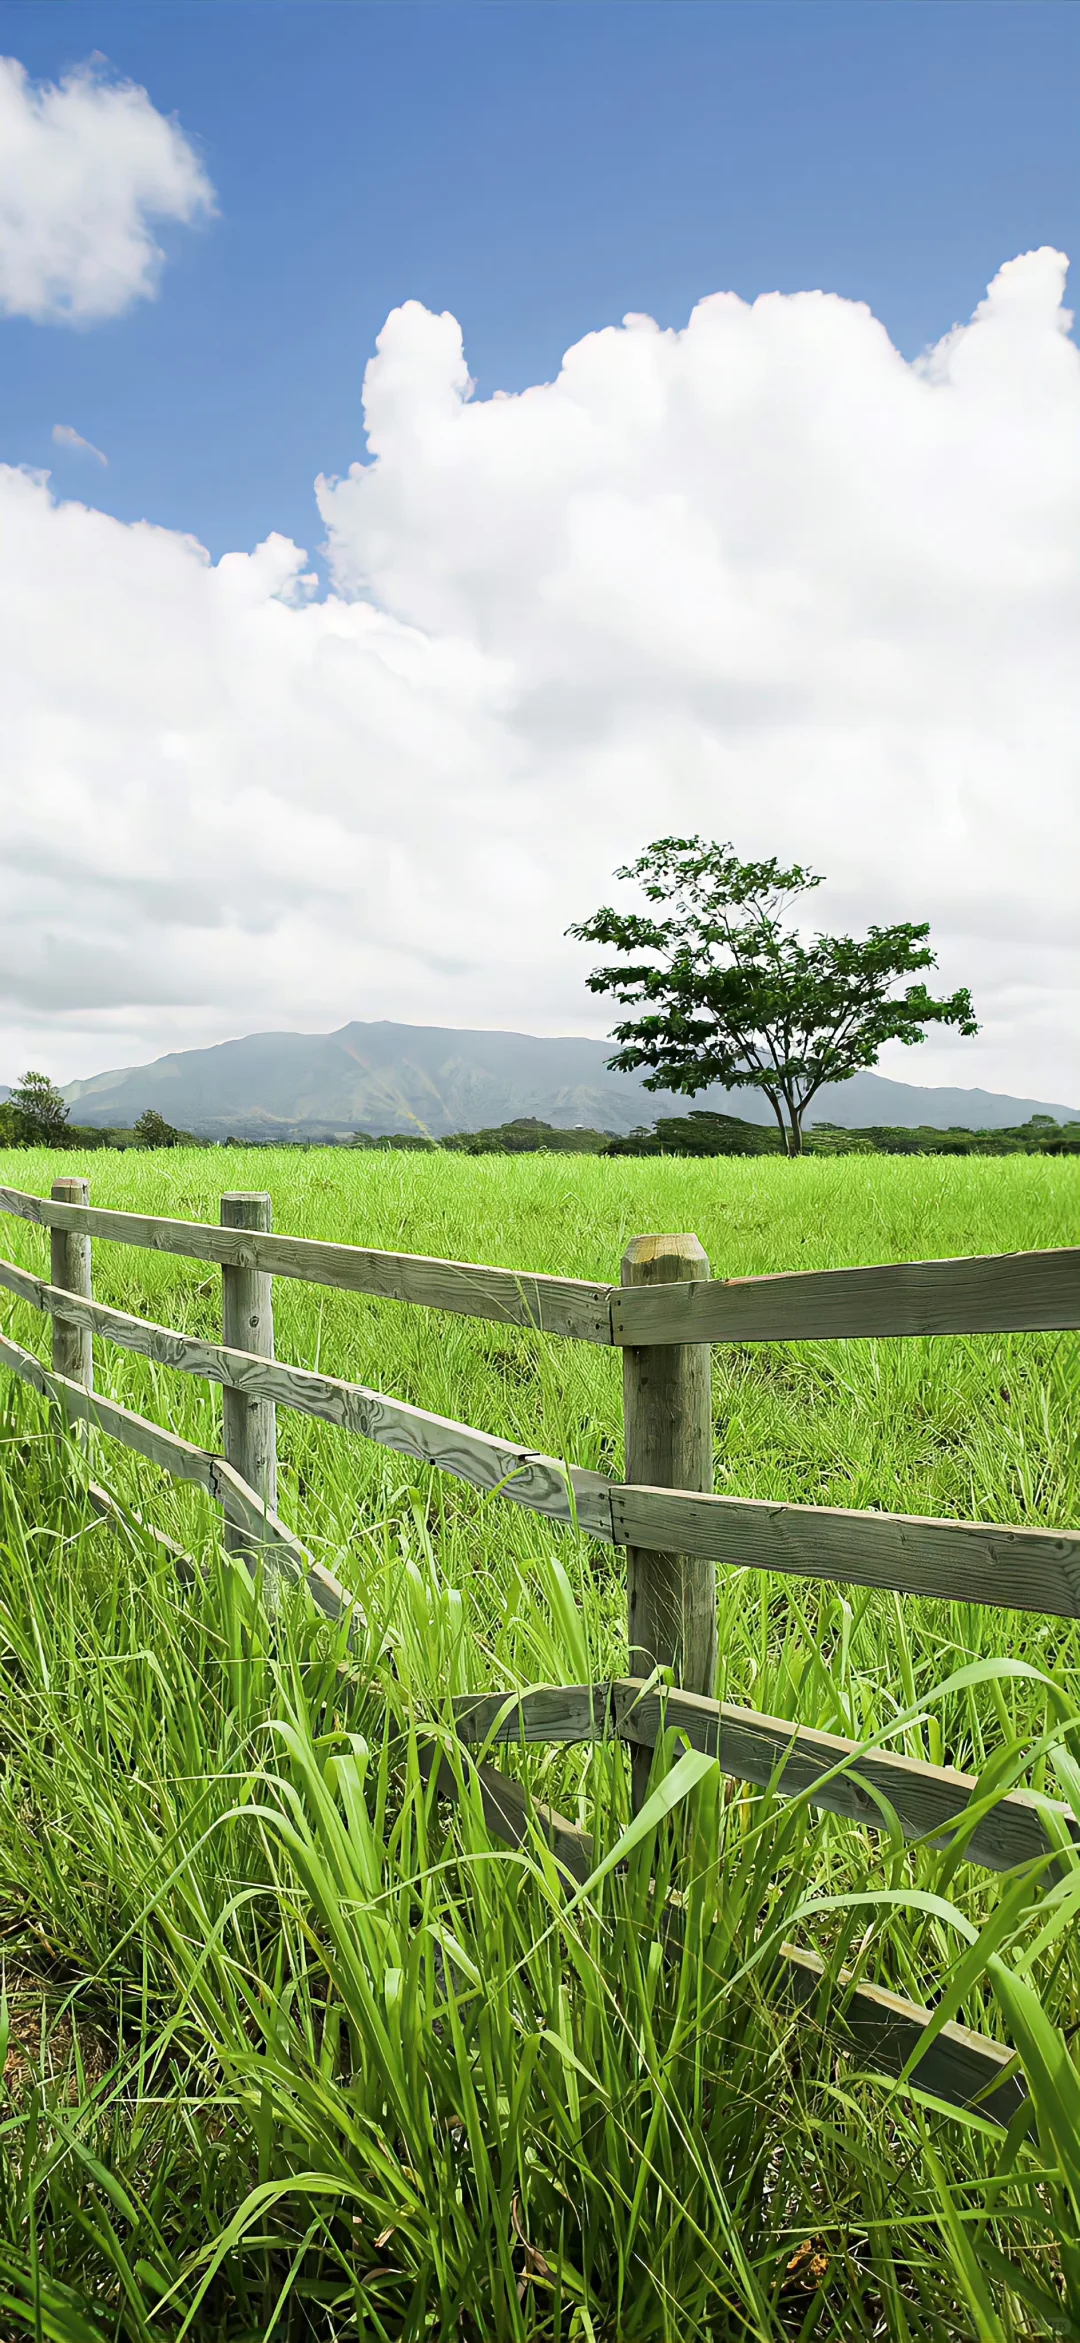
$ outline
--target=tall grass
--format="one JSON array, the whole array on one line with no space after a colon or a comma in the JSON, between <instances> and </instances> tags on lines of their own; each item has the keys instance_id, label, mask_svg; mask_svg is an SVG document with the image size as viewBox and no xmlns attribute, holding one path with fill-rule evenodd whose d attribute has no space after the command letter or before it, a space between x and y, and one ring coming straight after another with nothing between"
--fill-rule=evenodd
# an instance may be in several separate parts
<instances>
[{"instance_id":1,"label":"tall grass","mask_svg":"<svg viewBox=\"0 0 1080 2343\"><path fill-rule=\"evenodd\" d=\"M878 1839L778 1795L748 1796L670 1749L642 1835L630 1828L623 1755L608 1747L514 1752L505 1761L535 1791L595 1831L597 1876L569 1910L541 1839L519 1854L493 1845L467 1783L457 1809L436 1801L421 1775L418 1726L451 1741L450 1692L580 1678L621 1666L624 1598L617 1556L301 1418L279 1417L283 1514L364 1598L369 1646L348 1656L296 1601L270 1613L220 1549L209 1508L125 1456L65 1439L31 1395L0 1392L0 1905L7 1975L8 2084L0 2115L0 2327L74 2342L104 2336L618 2339L1080 2335L1080 2087L1070 2045L1080 2016L1077 1858L992 1879L931 1848ZM719 1273L1076 1241L1080 1180L1067 1161L676 1164L269 1155L88 1158L96 1201L216 1219L219 1185L270 1186L281 1229L608 1278L628 1237L647 1227L696 1227ZM717 1350L717 1485L744 1493L1054 1524L1077 1519L1072 1336ZM893 1747L1051 1792L1079 1814L1077 1636L1069 1624L729 1572L720 1589L723 1694L857 1738L894 1727ZM619 1470L617 1360L592 1349L279 1282L278 1351L605 1470ZM1007 2134L862 2074L781 1991L784 1936L1017 2046L1039 2123ZM218 1331L219 1283L195 1265L98 1245L94 1284L100 1296L191 1331ZM215 1395L98 1345L98 1383L196 1440L217 1443ZM167 1555L131 1521L101 1521L84 1495L88 1467L195 1553L206 1575L178 1589ZM2 1249L43 1269L42 1232L6 1220ZM21 1153L0 1176L45 1193L56 1165ZM0 1312L18 1340L43 1348L43 1323L15 1303ZM669 1885L685 1899L680 1936L662 1935L655 1914Z\"/></svg>"}]
</instances>

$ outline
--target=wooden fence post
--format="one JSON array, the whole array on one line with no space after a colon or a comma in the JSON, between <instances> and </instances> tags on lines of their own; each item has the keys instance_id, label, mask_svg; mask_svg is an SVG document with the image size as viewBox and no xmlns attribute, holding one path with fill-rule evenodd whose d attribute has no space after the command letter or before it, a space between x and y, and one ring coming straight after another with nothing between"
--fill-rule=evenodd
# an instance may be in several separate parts
<instances>
[{"instance_id":1,"label":"wooden fence post","mask_svg":"<svg viewBox=\"0 0 1080 2343\"><path fill-rule=\"evenodd\" d=\"M624 1346L625 1477L628 1483L712 1492L711 1347L707 1344ZM711 1560L633 1547L627 1549L629 1657L631 1674L646 1677L657 1663L670 1665L681 1688L712 1698L714 1692L717 1652L716 1568ZM632 1240L621 1262L622 1286L709 1279L711 1266L698 1238L691 1234L642 1235ZM640 1747L632 1752L632 1784L635 1809L641 1805L647 1787L652 1751Z\"/></svg>"},{"instance_id":2,"label":"wooden fence post","mask_svg":"<svg viewBox=\"0 0 1080 2343\"><path fill-rule=\"evenodd\" d=\"M223 1442L225 1458L272 1511L276 1511L276 1413L273 1401L253 1399L227 1386L223 1388ZM274 1356L272 1275L253 1267L222 1266L223 1340L226 1345L270 1358ZM272 1199L267 1192L231 1192L221 1196L221 1226L269 1232L272 1225ZM250 1541L244 1532L226 1520L224 1540L227 1550L251 1557Z\"/></svg>"},{"instance_id":3,"label":"wooden fence post","mask_svg":"<svg viewBox=\"0 0 1080 2343\"><path fill-rule=\"evenodd\" d=\"M92 1299L91 1239L85 1234L53 1228L50 1233L50 1283L84 1299ZM54 1370L92 1390L93 1384L93 1354L91 1331L54 1317L52 1325L52 1363ZM62 1177L52 1182L52 1200L82 1206L89 1203L90 1182L84 1177Z\"/></svg>"}]
</instances>

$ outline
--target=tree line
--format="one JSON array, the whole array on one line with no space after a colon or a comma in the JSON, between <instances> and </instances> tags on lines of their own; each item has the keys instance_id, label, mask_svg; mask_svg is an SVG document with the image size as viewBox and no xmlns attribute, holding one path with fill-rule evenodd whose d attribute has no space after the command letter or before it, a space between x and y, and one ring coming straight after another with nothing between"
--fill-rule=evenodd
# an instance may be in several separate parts
<instances>
[{"instance_id":1,"label":"tree line","mask_svg":"<svg viewBox=\"0 0 1080 2343\"><path fill-rule=\"evenodd\" d=\"M290 1144L303 1147L331 1145L377 1152L441 1152L471 1156L551 1153L619 1157L748 1157L786 1152L778 1132L767 1125L695 1108L684 1115L661 1118L626 1135L591 1127L558 1128L537 1117L519 1117L502 1124L436 1139L421 1133L375 1135L359 1131L342 1138L320 1141L267 1142L230 1136L225 1142L203 1139L169 1124L158 1111L148 1107L129 1130L72 1126L62 1097L44 1075L30 1074L0 1107L0 1145L90 1148ZM1080 1153L1080 1122L1061 1124L1046 1114L1033 1116L1022 1126L994 1129L881 1126L848 1128L829 1122L814 1123L803 1138L802 1152L814 1155L890 1154L979 1155Z\"/></svg>"},{"instance_id":2,"label":"tree line","mask_svg":"<svg viewBox=\"0 0 1080 2343\"><path fill-rule=\"evenodd\" d=\"M412 1133L375 1139L359 1132L347 1143L354 1147L394 1151L459 1153L473 1156L535 1153L586 1154L607 1157L752 1157L787 1153L779 1133L768 1126L705 1110L691 1110L687 1115L662 1118L625 1135L582 1127L561 1130L537 1118L524 1117L490 1128L455 1134L439 1141ZM1021 1126L997 1129L871 1126L850 1129L831 1123L815 1123L803 1136L801 1153L818 1156L885 1154L953 1155L1080 1154L1080 1122L1062 1125L1048 1115L1037 1115Z\"/></svg>"},{"instance_id":3,"label":"tree line","mask_svg":"<svg viewBox=\"0 0 1080 2343\"><path fill-rule=\"evenodd\" d=\"M588 987L639 1013L614 1024L611 1071L643 1071L644 1089L692 1097L713 1086L754 1089L773 1111L775 1130L693 1109L621 1138L607 1132L560 1133L530 1117L440 1143L461 1153L526 1152L541 1144L564 1153L661 1154L916 1152L950 1153L1074 1152L1078 1127L1040 1116L1011 1131L908 1131L880 1126L848 1132L833 1124L806 1125L807 1112L820 1092L874 1066L885 1044L917 1045L930 1027L952 1027L968 1038L979 1030L968 988L934 996L923 979L936 964L927 921L872 925L863 936L804 934L795 909L824 879L800 864L739 860L732 845L695 837L658 839L615 876L636 886L646 910L603 906L567 934L612 949L619 956L590 971ZM44 1075L29 1072L0 1111L0 1144L199 1144L147 1108L129 1135L75 1132L60 1094ZM376 1140L358 1131L351 1144L420 1149L438 1144L419 1132Z\"/></svg>"},{"instance_id":4,"label":"tree line","mask_svg":"<svg viewBox=\"0 0 1080 2343\"><path fill-rule=\"evenodd\" d=\"M72 1125L68 1108L57 1086L43 1073L29 1069L4 1101L0 1101L0 1147L41 1147L90 1149L124 1146L156 1148L205 1145L191 1133L175 1128L155 1109L147 1108L130 1129Z\"/></svg>"}]
</instances>

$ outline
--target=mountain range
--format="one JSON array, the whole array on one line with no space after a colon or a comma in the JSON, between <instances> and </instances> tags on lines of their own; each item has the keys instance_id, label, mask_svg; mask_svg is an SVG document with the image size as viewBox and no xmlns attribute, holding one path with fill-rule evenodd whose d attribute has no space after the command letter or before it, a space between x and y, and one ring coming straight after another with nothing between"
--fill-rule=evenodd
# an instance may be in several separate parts
<instances>
[{"instance_id":1,"label":"mountain range","mask_svg":"<svg viewBox=\"0 0 1080 2343\"><path fill-rule=\"evenodd\" d=\"M121 1068L68 1084L63 1093L73 1121L89 1126L130 1126L146 1107L156 1107L171 1123L205 1137L286 1140L337 1138L356 1130L373 1135L425 1134L435 1139L529 1115L563 1128L586 1126L622 1134L688 1104L645 1090L640 1076L610 1073L605 1065L614 1045L607 1041L353 1021L331 1034L263 1033L205 1048L167 1054L145 1066ZM1005 1128L1044 1112L1066 1121L1080 1111L1063 1105L960 1087L922 1087L863 1072L842 1085L824 1089L812 1106L812 1117L850 1127L878 1124ZM769 1103L752 1091L711 1088L697 1095L694 1106L770 1122Z\"/></svg>"}]
</instances>

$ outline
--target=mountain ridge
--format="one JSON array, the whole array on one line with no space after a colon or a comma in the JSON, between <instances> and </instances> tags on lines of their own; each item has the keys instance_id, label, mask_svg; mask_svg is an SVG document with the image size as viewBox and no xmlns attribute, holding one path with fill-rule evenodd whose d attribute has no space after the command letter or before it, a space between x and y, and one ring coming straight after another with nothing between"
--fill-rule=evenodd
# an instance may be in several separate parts
<instances>
[{"instance_id":1,"label":"mountain ridge","mask_svg":"<svg viewBox=\"0 0 1080 2343\"><path fill-rule=\"evenodd\" d=\"M671 1108L672 1094L647 1092L639 1075L612 1074L604 1064L614 1045L588 1036L555 1037L353 1020L330 1034L260 1033L189 1051L172 1052L143 1066L117 1068L66 1085L62 1093L75 1121L93 1126L130 1125L148 1105L201 1137L333 1139L357 1129L372 1136L425 1135L434 1139L532 1114L562 1129L583 1125L624 1133ZM1066 1120L1080 1111L1065 1105L977 1089L909 1084L865 1072L822 1091L811 1109L813 1118L851 1126L882 1124L1004 1128L1042 1112ZM698 1094L692 1104L762 1122L772 1121L769 1103L752 1091L714 1086Z\"/></svg>"}]
</instances>

